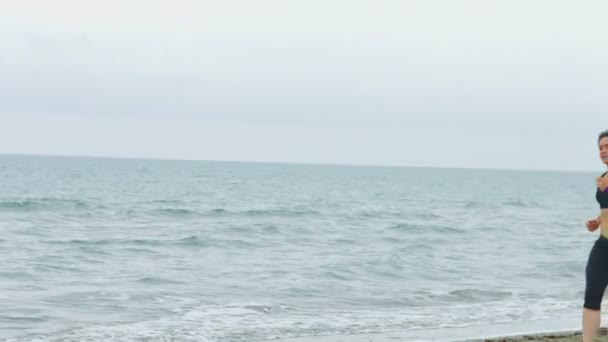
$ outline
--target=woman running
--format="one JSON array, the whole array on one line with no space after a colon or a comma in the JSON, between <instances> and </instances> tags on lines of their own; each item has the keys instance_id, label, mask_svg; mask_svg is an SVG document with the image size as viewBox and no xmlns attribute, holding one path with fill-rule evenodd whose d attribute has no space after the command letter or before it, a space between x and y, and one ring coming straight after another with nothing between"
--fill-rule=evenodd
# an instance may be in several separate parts
<instances>
[{"instance_id":1,"label":"woman running","mask_svg":"<svg viewBox=\"0 0 608 342\"><path fill-rule=\"evenodd\" d=\"M583 317L583 342L593 342L601 323L600 315L602 298L605 290L608 284L608 177L606 177L607 171L597 178L596 200L598 201L600 208L600 214L597 218L587 221L586 225L588 230L592 232L600 228L600 235L592 247L588 260L586 268L586 280L584 304ZM599 153L601 161L608 166L608 130L600 133L598 139Z\"/></svg>"}]
</instances>

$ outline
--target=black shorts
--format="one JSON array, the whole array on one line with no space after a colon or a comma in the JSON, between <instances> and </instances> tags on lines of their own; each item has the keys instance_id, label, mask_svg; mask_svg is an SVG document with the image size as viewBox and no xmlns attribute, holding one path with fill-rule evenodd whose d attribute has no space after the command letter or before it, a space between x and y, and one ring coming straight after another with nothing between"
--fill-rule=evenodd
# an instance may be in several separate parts
<instances>
[{"instance_id":1,"label":"black shorts","mask_svg":"<svg viewBox=\"0 0 608 342\"><path fill-rule=\"evenodd\" d=\"M594 244L589 256L586 268L586 282L585 289L584 308L595 310L600 310L604 292L608 284L608 239L601 235L600 237Z\"/></svg>"}]
</instances>

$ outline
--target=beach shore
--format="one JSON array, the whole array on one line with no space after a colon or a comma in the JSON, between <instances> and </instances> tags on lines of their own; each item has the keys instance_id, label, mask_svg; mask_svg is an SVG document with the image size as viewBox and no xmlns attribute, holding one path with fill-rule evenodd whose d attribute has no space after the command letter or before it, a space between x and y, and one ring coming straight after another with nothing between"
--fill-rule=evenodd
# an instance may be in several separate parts
<instances>
[{"instance_id":1,"label":"beach shore","mask_svg":"<svg viewBox=\"0 0 608 342\"><path fill-rule=\"evenodd\" d=\"M536 334L522 335L484 339L477 339L457 341L452 342L580 342L582 338L581 332L560 332L558 333L552 333ZM278 340L282 342L386 342L409 341L414 341L416 340L400 339L399 337L384 335L372 335L348 336L330 336L308 337L304 337L285 340ZM597 342L608 342L608 333L604 330L596 339ZM449 341L449 339L432 339L427 341Z\"/></svg>"},{"instance_id":2,"label":"beach shore","mask_svg":"<svg viewBox=\"0 0 608 342\"><path fill-rule=\"evenodd\" d=\"M348 335L340 336L325 336L303 337L288 339L280 339L279 342L388 342L407 341L430 342L580 342L582 338L581 331L560 331L562 332L548 333L514 334L512 335L506 334L501 337L483 338L479 339L473 338L466 338L462 339L457 336L436 338L437 337L419 335L418 337L411 336L407 336L397 333L369 334ZM603 328L598 334L596 341L601 342L608 342L608 329Z\"/></svg>"},{"instance_id":3,"label":"beach shore","mask_svg":"<svg viewBox=\"0 0 608 342\"><path fill-rule=\"evenodd\" d=\"M489 342L559 342L580 342L582 338L580 330L575 332L571 332L550 334L539 334L515 336L509 337L478 340L478 341ZM600 342L601 341L608 341L608 329L602 329L598 334L596 341ZM469 342L478 342L474 340L472 341L466 341Z\"/></svg>"}]
</instances>

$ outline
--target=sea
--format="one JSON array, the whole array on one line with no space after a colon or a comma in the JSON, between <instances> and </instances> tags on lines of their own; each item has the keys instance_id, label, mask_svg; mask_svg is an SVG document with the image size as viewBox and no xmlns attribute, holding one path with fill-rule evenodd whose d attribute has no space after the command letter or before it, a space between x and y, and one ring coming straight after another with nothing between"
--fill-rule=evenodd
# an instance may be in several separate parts
<instances>
[{"instance_id":1,"label":"sea","mask_svg":"<svg viewBox=\"0 0 608 342\"><path fill-rule=\"evenodd\" d=\"M585 221L598 215L599 207L595 199L595 177L602 172L577 172L325 165L28 156L0 155L0 341L195 341L232 342L267 341L389 334L402 341L456 339L456 332L468 331L471 338L479 331L495 332L528 326L551 331L580 328L586 259L598 234L586 231Z\"/></svg>"}]
</instances>

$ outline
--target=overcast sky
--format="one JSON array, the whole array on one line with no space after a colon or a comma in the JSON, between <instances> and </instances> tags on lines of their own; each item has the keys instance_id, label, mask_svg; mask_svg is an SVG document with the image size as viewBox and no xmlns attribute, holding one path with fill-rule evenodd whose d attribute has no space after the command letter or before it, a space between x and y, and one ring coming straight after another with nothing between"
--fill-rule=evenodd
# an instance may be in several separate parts
<instances>
[{"instance_id":1,"label":"overcast sky","mask_svg":"<svg viewBox=\"0 0 608 342\"><path fill-rule=\"evenodd\" d=\"M321 0L293 1L109 0L101 1L61 0L0 0L0 153L47 154L188 159L529 169L604 170L597 155L596 136L608 123L608 2L545 0L464 1L446 0L393 1Z\"/></svg>"}]
</instances>

